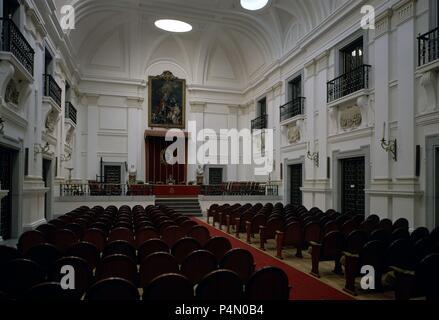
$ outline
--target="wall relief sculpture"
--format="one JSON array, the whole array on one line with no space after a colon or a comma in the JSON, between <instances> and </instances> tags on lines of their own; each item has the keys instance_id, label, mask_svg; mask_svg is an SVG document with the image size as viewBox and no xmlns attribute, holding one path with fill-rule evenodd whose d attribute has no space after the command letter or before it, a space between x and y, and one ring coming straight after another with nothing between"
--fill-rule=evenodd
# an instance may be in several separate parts
<instances>
[{"instance_id":1,"label":"wall relief sculpture","mask_svg":"<svg viewBox=\"0 0 439 320\"><path fill-rule=\"evenodd\" d=\"M361 125L362 121L362 116L360 107L356 106L346 108L344 111L341 112L340 119L340 127L344 130L355 129L359 127Z\"/></svg>"},{"instance_id":2,"label":"wall relief sculpture","mask_svg":"<svg viewBox=\"0 0 439 320\"><path fill-rule=\"evenodd\" d=\"M46 121L45 125L48 133L52 134L54 131L59 119L59 112L56 110L55 109L51 109L48 113L47 118L46 116Z\"/></svg>"},{"instance_id":3,"label":"wall relief sculpture","mask_svg":"<svg viewBox=\"0 0 439 320\"><path fill-rule=\"evenodd\" d=\"M288 140L290 144L298 143L300 141L301 137L301 135L299 127L296 125L292 126L291 125L288 129L287 136L288 134Z\"/></svg>"},{"instance_id":4,"label":"wall relief sculpture","mask_svg":"<svg viewBox=\"0 0 439 320\"><path fill-rule=\"evenodd\" d=\"M6 88L5 96L5 100L7 103L11 103L15 105L18 105L19 103L19 90L18 90L16 82L14 80L10 80Z\"/></svg>"}]
</instances>

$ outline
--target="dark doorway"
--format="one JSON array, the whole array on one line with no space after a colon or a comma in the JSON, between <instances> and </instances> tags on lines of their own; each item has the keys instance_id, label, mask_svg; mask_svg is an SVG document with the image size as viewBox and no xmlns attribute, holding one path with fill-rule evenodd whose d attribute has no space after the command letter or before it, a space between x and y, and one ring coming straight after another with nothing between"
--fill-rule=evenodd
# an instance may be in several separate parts
<instances>
[{"instance_id":1,"label":"dark doorway","mask_svg":"<svg viewBox=\"0 0 439 320\"><path fill-rule=\"evenodd\" d=\"M50 190L45 193L45 217L46 221L52 220L51 219L51 215L50 213L51 207L52 177L52 162L51 160L43 159L43 168L42 170L43 180L46 188L50 188L48 189Z\"/></svg>"},{"instance_id":2,"label":"dark doorway","mask_svg":"<svg viewBox=\"0 0 439 320\"><path fill-rule=\"evenodd\" d=\"M341 50L342 60L343 73L348 73L358 68L363 65L364 57L363 42L363 38L360 38L343 49Z\"/></svg>"},{"instance_id":3,"label":"dark doorway","mask_svg":"<svg viewBox=\"0 0 439 320\"><path fill-rule=\"evenodd\" d=\"M220 185L223 181L223 168L210 168L209 171L209 185Z\"/></svg>"},{"instance_id":4,"label":"dark doorway","mask_svg":"<svg viewBox=\"0 0 439 320\"><path fill-rule=\"evenodd\" d=\"M12 193L15 192L14 187L12 182L13 176L13 163L15 156L15 151L6 148L0 147L0 174L1 190L10 190L7 196L1 200L1 207L0 230L0 234L4 240L10 239L12 235Z\"/></svg>"},{"instance_id":5,"label":"dark doorway","mask_svg":"<svg viewBox=\"0 0 439 320\"><path fill-rule=\"evenodd\" d=\"M365 160L364 156L359 158L355 158L343 160L341 161L342 167L342 209L343 213L350 212L356 214L360 214L365 215Z\"/></svg>"},{"instance_id":6,"label":"dark doorway","mask_svg":"<svg viewBox=\"0 0 439 320\"><path fill-rule=\"evenodd\" d=\"M299 164L295 165L291 165L290 168L291 175L290 182L290 203L293 205L297 206L302 205L303 201L301 188L303 187L303 171L302 164Z\"/></svg>"},{"instance_id":7,"label":"dark doorway","mask_svg":"<svg viewBox=\"0 0 439 320\"><path fill-rule=\"evenodd\" d=\"M267 114L267 101L265 97L258 102L257 115L259 117L263 116Z\"/></svg>"},{"instance_id":8,"label":"dark doorway","mask_svg":"<svg viewBox=\"0 0 439 320\"><path fill-rule=\"evenodd\" d=\"M293 101L301 97L302 97L302 76L298 76L298 77L289 82L290 91L289 98L290 101Z\"/></svg>"}]
</instances>

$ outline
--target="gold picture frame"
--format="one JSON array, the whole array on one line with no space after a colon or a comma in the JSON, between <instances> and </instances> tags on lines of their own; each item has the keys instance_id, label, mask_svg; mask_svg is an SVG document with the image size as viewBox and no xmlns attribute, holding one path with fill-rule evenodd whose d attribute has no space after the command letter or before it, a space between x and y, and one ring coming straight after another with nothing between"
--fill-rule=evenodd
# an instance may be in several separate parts
<instances>
[{"instance_id":1,"label":"gold picture frame","mask_svg":"<svg viewBox=\"0 0 439 320\"><path fill-rule=\"evenodd\" d=\"M169 70L158 76L150 76L148 83L148 100L149 104L148 121L149 127L154 128L166 128L185 129L186 125L186 80L177 78Z\"/></svg>"}]
</instances>

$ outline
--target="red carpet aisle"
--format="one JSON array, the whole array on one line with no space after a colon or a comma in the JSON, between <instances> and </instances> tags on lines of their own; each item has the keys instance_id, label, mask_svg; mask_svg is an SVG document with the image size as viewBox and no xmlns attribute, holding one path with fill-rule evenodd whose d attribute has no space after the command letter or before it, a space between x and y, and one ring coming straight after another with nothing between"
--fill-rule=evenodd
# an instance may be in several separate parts
<instances>
[{"instance_id":1,"label":"red carpet aisle","mask_svg":"<svg viewBox=\"0 0 439 320\"><path fill-rule=\"evenodd\" d=\"M242 248L250 251L254 257L257 269L267 265L281 268L287 273L292 289L290 299L293 300L354 300L354 298L323 283L311 276L298 270L263 252L256 249L250 245L235 238L226 233L215 228L198 219L196 219L199 223L204 225L209 229L212 236L220 236L228 238L234 248Z\"/></svg>"}]
</instances>

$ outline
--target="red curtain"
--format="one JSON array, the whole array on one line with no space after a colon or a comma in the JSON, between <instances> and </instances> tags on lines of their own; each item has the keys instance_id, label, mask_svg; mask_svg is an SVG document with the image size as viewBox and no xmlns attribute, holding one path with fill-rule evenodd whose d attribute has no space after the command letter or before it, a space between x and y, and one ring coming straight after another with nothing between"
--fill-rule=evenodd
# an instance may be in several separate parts
<instances>
[{"instance_id":1,"label":"red curtain","mask_svg":"<svg viewBox=\"0 0 439 320\"><path fill-rule=\"evenodd\" d=\"M166 184L171 177L174 180L176 184L186 183L187 164L176 164L172 166L167 164L165 158L165 151L173 142L165 141L165 137L146 137L146 182L157 184L161 183ZM187 154L187 140L185 146Z\"/></svg>"}]
</instances>

